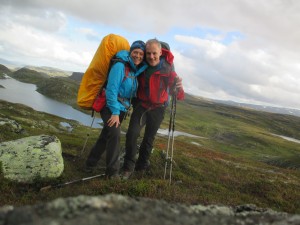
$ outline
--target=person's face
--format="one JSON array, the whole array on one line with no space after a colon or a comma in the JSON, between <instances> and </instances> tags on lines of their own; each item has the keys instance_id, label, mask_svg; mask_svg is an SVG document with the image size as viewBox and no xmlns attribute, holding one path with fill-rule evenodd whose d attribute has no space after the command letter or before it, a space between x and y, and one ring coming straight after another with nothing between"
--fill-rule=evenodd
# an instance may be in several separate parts
<instances>
[{"instance_id":1,"label":"person's face","mask_svg":"<svg viewBox=\"0 0 300 225\"><path fill-rule=\"evenodd\" d=\"M161 48L159 48L158 44L154 43L150 44L147 44L146 47L146 60L150 66L154 66L158 65L160 61L160 57L162 53Z\"/></svg>"},{"instance_id":2,"label":"person's face","mask_svg":"<svg viewBox=\"0 0 300 225\"><path fill-rule=\"evenodd\" d=\"M135 65L139 65L143 60L144 56L144 51L140 49L136 48L138 49L131 50L133 51L130 54L130 55Z\"/></svg>"}]
</instances>

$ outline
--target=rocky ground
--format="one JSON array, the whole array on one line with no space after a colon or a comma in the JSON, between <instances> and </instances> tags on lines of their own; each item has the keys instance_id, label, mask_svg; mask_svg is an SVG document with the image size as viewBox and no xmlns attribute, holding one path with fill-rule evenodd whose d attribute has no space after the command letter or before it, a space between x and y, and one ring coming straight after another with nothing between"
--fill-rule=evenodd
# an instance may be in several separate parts
<instances>
[{"instance_id":1,"label":"rocky ground","mask_svg":"<svg viewBox=\"0 0 300 225\"><path fill-rule=\"evenodd\" d=\"M292 215L267 209L259 208L253 205L243 205L231 208L229 207L213 205L208 206L198 205L189 206L180 204L170 204L164 201L155 200L144 198L132 198L120 195L112 194L101 196L81 196L56 200L43 204L19 207L7 206L0 208L0 225L58 225L62 224L67 225L81 224L88 225L102 224L109 225L126 225L131 224L156 225L160 224L171 225L177 225L181 224L188 225L212 225L217 224L228 225L232 225L236 224L241 225L263 225L272 224L280 225L289 224L293 225L300 224L300 215Z\"/></svg>"}]
</instances>

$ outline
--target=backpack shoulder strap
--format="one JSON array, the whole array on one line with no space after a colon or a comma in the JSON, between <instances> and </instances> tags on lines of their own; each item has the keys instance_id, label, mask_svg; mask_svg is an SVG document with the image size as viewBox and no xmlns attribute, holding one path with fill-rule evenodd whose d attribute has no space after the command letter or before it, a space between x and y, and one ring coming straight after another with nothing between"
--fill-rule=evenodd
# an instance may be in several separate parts
<instances>
[{"instance_id":1,"label":"backpack shoulder strap","mask_svg":"<svg viewBox=\"0 0 300 225\"><path fill-rule=\"evenodd\" d=\"M123 81L127 78L129 77L130 68L128 64L129 63L125 63L125 75L123 79Z\"/></svg>"},{"instance_id":2,"label":"backpack shoulder strap","mask_svg":"<svg viewBox=\"0 0 300 225\"><path fill-rule=\"evenodd\" d=\"M129 66L127 62L117 57L116 56L115 54L111 59L109 65L107 73L107 78L103 86L105 89L107 85L107 84L110 71L112 67L115 63L120 62L124 64L125 66L125 76L123 80L124 81L128 75L130 70Z\"/></svg>"}]
</instances>

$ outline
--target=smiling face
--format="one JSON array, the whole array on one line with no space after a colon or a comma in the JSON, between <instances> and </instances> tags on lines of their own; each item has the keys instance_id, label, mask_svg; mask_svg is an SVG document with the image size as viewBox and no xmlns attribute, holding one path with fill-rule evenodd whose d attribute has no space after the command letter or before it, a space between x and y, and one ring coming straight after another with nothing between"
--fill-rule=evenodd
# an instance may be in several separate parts
<instances>
[{"instance_id":1,"label":"smiling face","mask_svg":"<svg viewBox=\"0 0 300 225\"><path fill-rule=\"evenodd\" d=\"M160 57L162 54L161 48L158 43L153 42L155 43L147 43L146 46L146 60L150 66L154 66L158 65L160 61Z\"/></svg>"},{"instance_id":2,"label":"smiling face","mask_svg":"<svg viewBox=\"0 0 300 225\"><path fill-rule=\"evenodd\" d=\"M131 57L133 61L136 66L140 64L143 60L144 56L144 51L138 48L134 49L133 49L130 54Z\"/></svg>"}]
</instances>

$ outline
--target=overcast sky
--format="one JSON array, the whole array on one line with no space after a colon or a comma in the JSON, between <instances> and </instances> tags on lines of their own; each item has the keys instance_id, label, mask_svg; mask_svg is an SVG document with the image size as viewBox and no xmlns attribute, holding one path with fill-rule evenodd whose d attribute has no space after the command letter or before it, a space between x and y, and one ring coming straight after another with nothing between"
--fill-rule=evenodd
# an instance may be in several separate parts
<instances>
[{"instance_id":1,"label":"overcast sky","mask_svg":"<svg viewBox=\"0 0 300 225\"><path fill-rule=\"evenodd\" d=\"M106 0L53 0L49 1L37 0L0 0L0 58L26 65L41 66L48 66L70 71L85 72L102 38L110 33L118 34L127 38L130 43L137 39L146 40L155 37L170 44L172 52L175 56L175 67L177 72L183 79L184 88L187 93L209 98L300 109L300 0L294 0L184 0Z\"/></svg>"}]
</instances>

